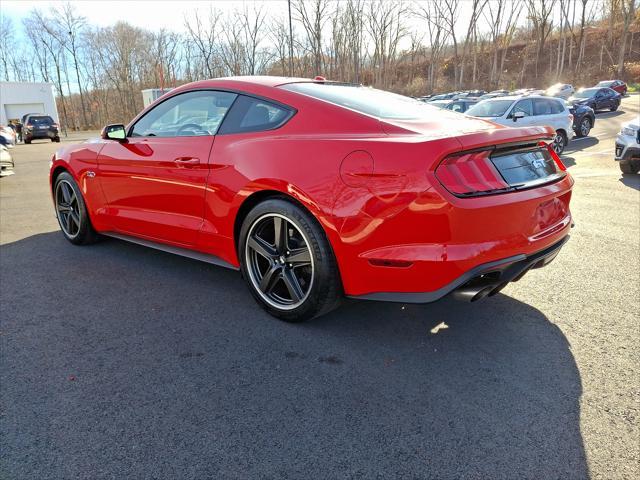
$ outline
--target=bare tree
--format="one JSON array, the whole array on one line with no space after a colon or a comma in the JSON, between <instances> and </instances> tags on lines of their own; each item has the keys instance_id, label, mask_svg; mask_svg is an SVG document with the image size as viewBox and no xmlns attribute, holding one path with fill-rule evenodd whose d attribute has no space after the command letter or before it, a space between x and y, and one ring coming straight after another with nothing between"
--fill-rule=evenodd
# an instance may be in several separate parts
<instances>
[{"instance_id":1,"label":"bare tree","mask_svg":"<svg viewBox=\"0 0 640 480\"><path fill-rule=\"evenodd\" d=\"M185 26L189 37L201 58L202 64L208 78L214 78L216 73L216 66L214 63L218 42L217 31L217 25L220 17L220 13L210 7L207 20L203 21L199 11L196 10L193 20L185 18Z\"/></svg>"},{"instance_id":2,"label":"bare tree","mask_svg":"<svg viewBox=\"0 0 640 480\"><path fill-rule=\"evenodd\" d=\"M636 0L620 0L620 8L623 24L619 46L617 73L618 77L622 77L625 69L624 65L626 45L627 37L629 33L631 22L635 18Z\"/></svg>"},{"instance_id":3,"label":"bare tree","mask_svg":"<svg viewBox=\"0 0 640 480\"><path fill-rule=\"evenodd\" d=\"M553 26L551 16L554 10L556 0L527 0L528 13L528 17L531 21L533 25L536 44L535 73L535 77L538 78L538 69L539 61L545 50L545 45Z\"/></svg>"},{"instance_id":4,"label":"bare tree","mask_svg":"<svg viewBox=\"0 0 640 480\"><path fill-rule=\"evenodd\" d=\"M323 46L323 31L326 24L330 17L330 4L328 0L313 0L309 1L301 0L295 0L292 5L296 18L302 25L306 34L306 39L309 50L313 58L313 67L316 75L322 74L324 69Z\"/></svg>"},{"instance_id":5,"label":"bare tree","mask_svg":"<svg viewBox=\"0 0 640 480\"><path fill-rule=\"evenodd\" d=\"M441 16L442 8L438 1L430 1L416 4L415 9L415 15L424 21L426 25L429 42L429 60L427 73L429 85L429 91L433 92L435 88L438 66L448 39L449 32L444 26Z\"/></svg>"},{"instance_id":6,"label":"bare tree","mask_svg":"<svg viewBox=\"0 0 640 480\"><path fill-rule=\"evenodd\" d=\"M55 37L58 42L71 56L73 62L79 94L84 126L88 125L83 89L80 73L79 60L79 39L86 24L86 18L76 15L73 8L70 3L65 3L61 11L56 11L52 9L51 22L54 27L46 30Z\"/></svg>"}]
</instances>

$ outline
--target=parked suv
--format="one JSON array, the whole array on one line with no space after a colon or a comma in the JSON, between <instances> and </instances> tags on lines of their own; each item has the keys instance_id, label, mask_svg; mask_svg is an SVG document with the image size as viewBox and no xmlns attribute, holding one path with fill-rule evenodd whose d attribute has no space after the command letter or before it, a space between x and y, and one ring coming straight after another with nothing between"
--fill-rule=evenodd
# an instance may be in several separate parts
<instances>
[{"instance_id":1,"label":"parked suv","mask_svg":"<svg viewBox=\"0 0 640 480\"><path fill-rule=\"evenodd\" d=\"M640 173L640 114L637 118L622 125L621 130L616 139L615 148L615 160L619 162L620 169L624 173Z\"/></svg>"},{"instance_id":2,"label":"parked suv","mask_svg":"<svg viewBox=\"0 0 640 480\"><path fill-rule=\"evenodd\" d=\"M581 104L576 104L569 107L569 112L574 116L573 127L576 136L581 137L589 136L590 130L595 126L595 113L593 109L588 106Z\"/></svg>"},{"instance_id":3,"label":"parked suv","mask_svg":"<svg viewBox=\"0 0 640 480\"><path fill-rule=\"evenodd\" d=\"M23 136L25 144L30 144L33 139L46 139L48 138L55 142L60 142L59 131L59 126L49 115L35 114L30 114L23 117Z\"/></svg>"},{"instance_id":4,"label":"parked suv","mask_svg":"<svg viewBox=\"0 0 640 480\"><path fill-rule=\"evenodd\" d=\"M573 124L573 117L563 99L533 95L526 96L508 96L485 100L478 103L465 112L468 115L486 119L502 125L512 127L535 126L551 126L556 132L553 147L556 153L560 155L574 135Z\"/></svg>"},{"instance_id":5,"label":"parked suv","mask_svg":"<svg viewBox=\"0 0 640 480\"><path fill-rule=\"evenodd\" d=\"M603 88L594 87L581 89L568 99L568 101L571 105L586 105L590 107L595 111L607 109L611 111L616 111L620 105L621 101L621 95L610 88Z\"/></svg>"}]
</instances>

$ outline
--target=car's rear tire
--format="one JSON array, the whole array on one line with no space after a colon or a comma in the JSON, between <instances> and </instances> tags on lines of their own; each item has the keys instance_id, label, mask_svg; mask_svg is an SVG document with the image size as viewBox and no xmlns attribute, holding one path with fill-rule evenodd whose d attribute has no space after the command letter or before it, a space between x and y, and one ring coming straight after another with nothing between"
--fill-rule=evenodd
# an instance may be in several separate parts
<instances>
[{"instance_id":1,"label":"car's rear tire","mask_svg":"<svg viewBox=\"0 0 640 480\"><path fill-rule=\"evenodd\" d=\"M619 164L620 169L622 173L629 174L636 174L640 172L640 161L620 161Z\"/></svg>"},{"instance_id":2,"label":"car's rear tire","mask_svg":"<svg viewBox=\"0 0 640 480\"><path fill-rule=\"evenodd\" d=\"M592 127L592 123L590 118L586 117L581 120L580 125L578 131L578 136L580 137L584 137L588 136Z\"/></svg>"},{"instance_id":3,"label":"car's rear tire","mask_svg":"<svg viewBox=\"0 0 640 480\"><path fill-rule=\"evenodd\" d=\"M72 175L67 172L62 172L56 178L53 189L56 212L57 219L63 234L67 240L76 245L84 245L93 243L98 240L99 236L95 231L91 223L85 201L79 188Z\"/></svg>"},{"instance_id":4,"label":"car's rear tire","mask_svg":"<svg viewBox=\"0 0 640 480\"><path fill-rule=\"evenodd\" d=\"M566 133L560 130L558 130L554 139L553 144L553 148L556 154L559 156L561 155L566 147L568 140Z\"/></svg>"},{"instance_id":5,"label":"car's rear tire","mask_svg":"<svg viewBox=\"0 0 640 480\"><path fill-rule=\"evenodd\" d=\"M26 144L31 144L31 140L29 139L25 139L24 142Z\"/></svg>"},{"instance_id":6,"label":"car's rear tire","mask_svg":"<svg viewBox=\"0 0 640 480\"><path fill-rule=\"evenodd\" d=\"M271 315L288 322L301 322L324 314L335 308L342 297L342 288L337 265L331 246L318 222L307 212L288 200L277 198L267 200L254 207L244 219L239 235L238 250L242 273L254 298Z\"/></svg>"}]
</instances>

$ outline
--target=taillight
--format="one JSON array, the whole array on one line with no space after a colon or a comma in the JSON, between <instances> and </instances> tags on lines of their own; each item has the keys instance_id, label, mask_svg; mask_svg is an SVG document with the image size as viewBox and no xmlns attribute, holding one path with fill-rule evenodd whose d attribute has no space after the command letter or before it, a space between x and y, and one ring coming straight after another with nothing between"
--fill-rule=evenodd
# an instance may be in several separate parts
<instances>
[{"instance_id":1,"label":"taillight","mask_svg":"<svg viewBox=\"0 0 640 480\"><path fill-rule=\"evenodd\" d=\"M574 115L573 114L569 114L568 117L570 122L573 123L574 117Z\"/></svg>"},{"instance_id":2,"label":"taillight","mask_svg":"<svg viewBox=\"0 0 640 480\"><path fill-rule=\"evenodd\" d=\"M28 124L27 123L26 128L32 128L32 124Z\"/></svg>"},{"instance_id":3,"label":"taillight","mask_svg":"<svg viewBox=\"0 0 640 480\"><path fill-rule=\"evenodd\" d=\"M560 158L557 154L553 149L551 144L547 144L544 142L540 142L538 145L547 149L551 157L554 161L559 169L563 171L566 171L566 167Z\"/></svg>"},{"instance_id":4,"label":"taillight","mask_svg":"<svg viewBox=\"0 0 640 480\"><path fill-rule=\"evenodd\" d=\"M56 128L59 128L59 124L55 123L54 124L53 122L52 127Z\"/></svg>"},{"instance_id":5,"label":"taillight","mask_svg":"<svg viewBox=\"0 0 640 480\"><path fill-rule=\"evenodd\" d=\"M489 158L491 152L490 150L481 151L446 157L435 170L435 174L440 182L452 193L458 195L465 195L491 192L510 188Z\"/></svg>"}]
</instances>

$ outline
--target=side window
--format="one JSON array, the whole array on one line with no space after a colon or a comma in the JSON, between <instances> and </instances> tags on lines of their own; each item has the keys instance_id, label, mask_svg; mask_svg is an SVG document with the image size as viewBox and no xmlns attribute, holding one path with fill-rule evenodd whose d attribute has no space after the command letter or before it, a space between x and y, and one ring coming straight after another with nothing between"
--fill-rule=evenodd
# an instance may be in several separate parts
<instances>
[{"instance_id":1,"label":"side window","mask_svg":"<svg viewBox=\"0 0 640 480\"><path fill-rule=\"evenodd\" d=\"M204 91L193 91L177 95L168 99L155 107L136 122L129 134L133 137L170 137L215 135L227 112L238 95L227 92L202 90Z\"/></svg>"},{"instance_id":2,"label":"side window","mask_svg":"<svg viewBox=\"0 0 640 480\"><path fill-rule=\"evenodd\" d=\"M462 103L457 102L453 104L452 105L451 110L455 111L456 112L462 112L464 111L464 107Z\"/></svg>"},{"instance_id":3,"label":"side window","mask_svg":"<svg viewBox=\"0 0 640 480\"><path fill-rule=\"evenodd\" d=\"M533 101L534 115L540 116L541 115L550 115L552 112L552 103L556 103L545 99L535 99Z\"/></svg>"},{"instance_id":4,"label":"side window","mask_svg":"<svg viewBox=\"0 0 640 480\"><path fill-rule=\"evenodd\" d=\"M228 115L220 129L220 134L255 132L271 130L280 127L290 119L294 114L293 110L261 99L240 95Z\"/></svg>"},{"instance_id":5,"label":"side window","mask_svg":"<svg viewBox=\"0 0 640 480\"><path fill-rule=\"evenodd\" d=\"M509 115L509 118L512 118L515 113L520 111L524 112L527 117L533 115L533 108L531 99L524 99L519 101L518 101L514 107Z\"/></svg>"},{"instance_id":6,"label":"side window","mask_svg":"<svg viewBox=\"0 0 640 480\"><path fill-rule=\"evenodd\" d=\"M564 112L564 105L559 101L549 100L549 101L551 105L551 114L560 114Z\"/></svg>"}]
</instances>

